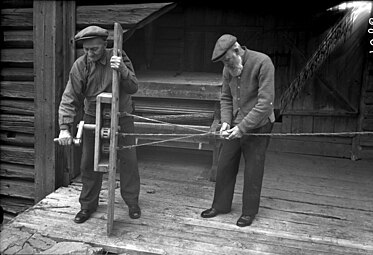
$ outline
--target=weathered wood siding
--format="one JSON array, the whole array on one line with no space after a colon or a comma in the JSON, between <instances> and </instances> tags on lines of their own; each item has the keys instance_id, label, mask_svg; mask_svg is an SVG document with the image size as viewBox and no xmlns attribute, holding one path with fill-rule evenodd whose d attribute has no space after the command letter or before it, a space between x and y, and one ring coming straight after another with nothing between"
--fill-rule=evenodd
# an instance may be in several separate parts
<instances>
[{"instance_id":1,"label":"weathered wood siding","mask_svg":"<svg viewBox=\"0 0 373 255\"><path fill-rule=\"evenodd\" d=\"M136 68L140 70L147 68L153 70L172 70L178 72L210 72L217 73L221 72L222 64L210 61L215 42L223 33L230 33L236 35L240 43L251 49L263 52L270 56L276 68L276 91L275 108L280 109L280 97L315 51L327 32L339 19L343 17L344 13L330 12L311 13L300 11L289 13L258 11L254 11L243 9L227 8L181 3L175 9L156 20L152 25L154 47L151 60L147 60L144 40L147 34L145 29L135 34L127 43L127 51L132 58ZM354 22L349 37L328 57L326 61L306 85L292 105L288 107L274 131L299 133L306 132L333 132L356 131L357 125L361 91L363 84L364 61L367 57L367 52L362 42L366 30L368 13L362 13ZM314 138L305 137L299 138L287 138L273 139L272 148L292 152L351 158L354 153L352 146L353 136L341 138L324 137ZM365 113L369 115L370 103L370 91L366 95L367 108ZM368 118L364 123L365 130L371 129L371 123Z\"/></svg>"},{"instance_id":2,"label":"weathered wood siding","mask_svg":"<svg viewBox=\"0 0 373 255\"><path fill-rule=\"evenodd\" d=\"M0 203L7 215L15 215L34 203L34 159L35 155L34 150L34 86L33 63L33 16L32 1L3 1L1 12L1 25L3 41L2 42L1 56L0 125L1 156L0 171Z\"/></svg>"}]
</instances>

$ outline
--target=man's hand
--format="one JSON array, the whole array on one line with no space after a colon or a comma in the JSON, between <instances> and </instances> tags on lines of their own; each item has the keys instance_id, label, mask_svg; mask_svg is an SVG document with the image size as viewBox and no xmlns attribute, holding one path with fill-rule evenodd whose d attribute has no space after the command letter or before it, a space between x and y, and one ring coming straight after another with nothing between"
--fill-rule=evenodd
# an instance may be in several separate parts
<instances>
[{"instance_id":1,"label":"man's hand","mask_svg":"<svg viewBox=\"0 0 373 255\"><path fill-rule=\"evenodd\" d=\"M72 137L69 131L67 130L61 130L59 136L58 141L60 146L61 145L65 146L67 145L71 145L72 143Z\"/></svg>"},{"instance_id":2,"label":"man's hand","mask_svg":"<svg viewBox=\"0 0 373 255\"><path fill-rule=\"evenodd\" d=\"M224 122L221 127L220 132L220 136L223 138L227 138L229 135L227 132L228 129L230 129L230 125L228 123Z\"/></svg>"},{"instance_id":3,"label":"man's hand","mask_svg":"<svg viewBox=\"0 0 373 255\"><path fill-rule=\"evenodd\" d=\"M111 68L115 70L119 70L120 71L122 69L126 68L126 67L123 61L122 57L116 56L112 56L110 60Z\"/></svg>"},{"instance_id":4,"label":"man's hand","mask_svg":"<svg viewBox=\"0 0 373 255\"><path fill-rule=\"evenodd\" d=\"M123 59L122 57L116 56L112 56L110 59L110 67L115 70L119 71L120 73L125 74L127 70L127 66L124 64ZM118 51L120 51L119 49Z\"/></svg>"},{"instance_id":5,"label":"man's hand","mask_svg":"<svg viewBox=\"0 0 373 255\"><path fill-rule=\"evenodd\" d=\"M235 126L235 127L226 131L229 135L226 139L231 140L237 138L241 138L243 135L242 131L237 127L239 126Z\"/></svg>"}]
</instances>

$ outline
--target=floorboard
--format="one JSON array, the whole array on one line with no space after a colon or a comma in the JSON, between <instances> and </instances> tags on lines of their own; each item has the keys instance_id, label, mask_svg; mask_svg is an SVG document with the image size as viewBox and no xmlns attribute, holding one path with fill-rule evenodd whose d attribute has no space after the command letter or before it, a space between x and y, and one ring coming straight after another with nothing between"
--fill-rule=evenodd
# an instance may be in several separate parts
<instances>
[{"instance_id":1,"label":"floorboard","mask_svg":"<svg viewBox=\"0 0 373 255\"><path fill-rule=\"evenodd\" d=\"M108 252L116 254L297 254L373 254L373 248L373 177L372 162L299 155L272 152L267 154L260 210L251 227L239 228L235 224L241 212L243 161L239 172L231 212L211 219L200 218L200 213L211 206L215 184L200 176L212 164L206 155L186 151L176 152L159 150L151 153L145 149L138 150L141 182L140 205L142 209L141 219L135 220L129 219L127 208L120 196L119 189L116 189L114 227L112 236L106 237L106 226L107 184L105 180L100 196L100 207L85 224L75 224L72 219L80 207L78 200L81 184L78 177L69 187L62 187L16 218L2 228L1 237L1 251L8 250L17 242L27 242L34 233L58 241L78 241L102 247Z\"/></svg>"}]
</instances>

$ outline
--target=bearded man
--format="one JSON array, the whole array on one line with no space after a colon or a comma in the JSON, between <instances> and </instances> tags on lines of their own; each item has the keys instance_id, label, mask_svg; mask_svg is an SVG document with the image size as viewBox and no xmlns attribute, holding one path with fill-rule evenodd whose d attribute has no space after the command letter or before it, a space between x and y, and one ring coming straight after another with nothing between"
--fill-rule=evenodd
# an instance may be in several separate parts
<instances>
[{"instance_id":1,"label":"bearded man","mask_svg":"<svg viewBox=\"0 0 373 255\"><path fill-rule=\"evenodd\" d=\"M221 100L221 123L220 136L224 138L221 152L219 156L214 196L212 207L202 212L200 217L209 218L231 211L233 197L237 175L242 154L245 160L243 193L242 202L242 214L236 224L241 227L250 226L259 210L260 198L264 171L265 155L270 140L270 136L254 136L249 133L271 133L275 117L273 109L274 95L274 66L270 58L265 54L248 49L238 43L236 37L225 33L217 41L212 56L212 62L220 61L224 64Z\"/></svg>"},{"instance_id":2,"label":"bearded man","mask_svg":"<svg viewBox=\"0 0 373 255\"><path fill-rule=\"evenodd\" d=\"M113 55L113 49L107 49L107 38L109 34L107 30L97 26L88 26L75 35L75 41L81 41L83 45L84 55L80 56L74 63L69 74L69 79L63 94L59 108L59 120L60 132L58 141L60 145L70 145L72 142L71 129L77 112L84 106L84 114L83 119L86 124L95 124L96 104L96 96L103 92L111 92L112 88L112 74L114 69L120 72L119 91L119 110L124 112L133 113L131 94L137 93L138 87L138 81L136 77L132 63L123 50L121 57ZM92 213L97 209L99 201L99 195L102 183L103 173L99 172L94 172L94 149L95 135L93 130L83 130L83 136L84 140L83 143L81 164L80 168L81 172L82 188L79 199L81 209L76 215L74 219L74 223L82 223L89 219ZM138 219L141 215L141 210L138 203L140 188L140 181L136 151L133 147L132 149L121 150L118 154L120 161L118 168L120 175L120 192L123 199L128 206L130 219ZM133 117L124 116L119 119L120 131L129 133L134 132L134 124ZM119 138L118 143L124 145L131 145L135 144L134 137Z\"/></svg>"}]
</instances>

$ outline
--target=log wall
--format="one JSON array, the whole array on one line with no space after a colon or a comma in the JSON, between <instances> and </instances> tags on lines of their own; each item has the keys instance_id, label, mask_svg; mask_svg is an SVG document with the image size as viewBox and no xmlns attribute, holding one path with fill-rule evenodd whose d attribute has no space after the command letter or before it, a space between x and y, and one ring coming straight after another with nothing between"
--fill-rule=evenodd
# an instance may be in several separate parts
<instances>
[{"instance_id":1,"label":"log wall","mask_svg":"<svg viewBox=\"0 0 373 255\"><path fill-rule=\"evenodd\" d=\"M34 132L34 95L33 54L33 10L32 1L3 1L1 12L2 44L1 55L0 124L0 140L1 144L0 148L1 154L0 161L0 202L6 213L5 217L13 216L33 204L35 192L34 189L34 178L35 174L34 165L34 143L35 139Z\"/></svg>"}]
</instances>

